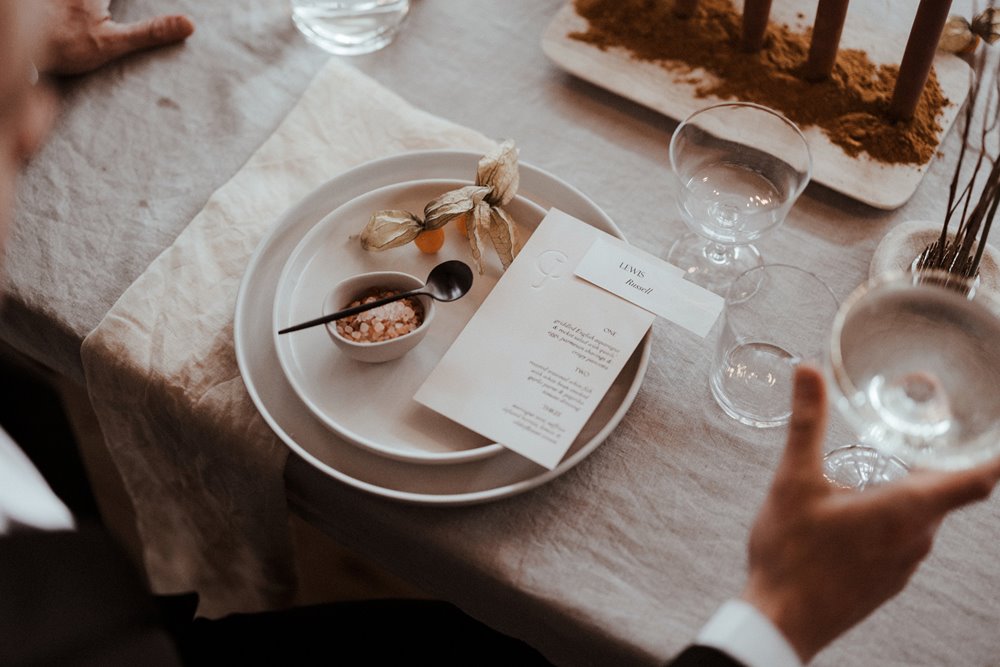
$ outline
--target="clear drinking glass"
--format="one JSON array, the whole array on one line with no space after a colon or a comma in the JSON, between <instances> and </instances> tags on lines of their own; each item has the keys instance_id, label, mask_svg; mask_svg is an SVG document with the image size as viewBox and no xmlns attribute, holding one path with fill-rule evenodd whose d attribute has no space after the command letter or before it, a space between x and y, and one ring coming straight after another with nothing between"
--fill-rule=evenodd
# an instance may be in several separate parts
<instances>
[{"instance_id":1,"label":"clear drinking glass","mask_svg":"<svg viewBox=\"0 0 1000 667\"><path fill-rule=\"evenodd\" d=\"M689 280L720 294L742 273L764 263L752 242L780 224L811 178L812 161L808 146L798 127L776 111L752 103L727 103L706 108L689 116L673 133L669 150L671 165L679 184L678 208L684 221L691 230L675 242L666 259L687 272Z\"/></svg>"},{"instance_id":2,"label":"clear drinking glass","mask_svg":"<svg viewBox=\"0 0 1000 667\"><path fill-rule=\"evenodd\" d=\"M795 366L803 360L821 361L826 336L838 307L836 298L826 285L815 275L797 267L775 264L754 268L739 276L729 288L722 318L718 327L719 337L710 376L711 391L717 402L727 414L742 423L758 427L773 427L788 423L791 412L791 380Z\"/></svg>"},{"instance_id":3,"label":"clear drinking glass","mask_svg":"<svg viewBox=\"0 0 1000 667\"><path fill-rule=\"evenodd\" d=\"M373 52L386 46L392 41L408 15L410 0L290 0L293 21L301 33L311 42L329 52L340 55L358 55Z\"/></svg>"},{"instance_id":4,"label":"clear drinking glass","mask_svg":"<svg viewBox=\"0 0 1000 667\"><path fill-rule=\"evenodd\" d=\"M829 451L824 461L827 478L839 486L861 488L905 475L909 466L939 469L968 468L1000 454L1000 310L994 297L981 289L970 295L970 282L940 271L883 276L859 288L842 306L835 319L830 340L828 367L834 401L858 435L861 443Z\"/></svg>"}]
</instances>

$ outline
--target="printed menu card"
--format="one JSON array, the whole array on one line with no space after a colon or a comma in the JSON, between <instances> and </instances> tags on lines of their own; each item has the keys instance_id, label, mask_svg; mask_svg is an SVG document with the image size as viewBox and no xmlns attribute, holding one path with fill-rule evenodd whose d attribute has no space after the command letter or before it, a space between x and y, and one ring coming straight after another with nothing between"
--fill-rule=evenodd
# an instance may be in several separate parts
<instances>
[{"instance_id":1,"label":"printed menu card","mask_svg":"<svg viewBox=\"0 0 1000 667\"><path fill-rule=\"evenodd\" d=\"M654 314L573 274L577 266L599 238L622 247L625 243L554 208L542 221L482 305L415 395L415 400L457 422L550 469L559 463L655 319ZM619 262L619 254L609 254L607 262Z\"/></svg>"}]
</instances>

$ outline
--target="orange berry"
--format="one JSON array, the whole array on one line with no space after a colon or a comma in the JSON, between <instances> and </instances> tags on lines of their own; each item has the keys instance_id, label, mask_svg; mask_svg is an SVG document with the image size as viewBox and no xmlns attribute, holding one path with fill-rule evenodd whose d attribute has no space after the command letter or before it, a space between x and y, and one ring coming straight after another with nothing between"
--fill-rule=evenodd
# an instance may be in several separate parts
<instances>
[{"instance_id":1,"label":"orange berry","mask_svg":"<svg viewBox=\"0 0 1000 667\"><path fill-rule=\"evenodd\" d=\"M457 228L461 233L464 237L468 238L468 233L467 224L468 214L464 214L456 218L455 223Z\"/></svg>"},{"instance_id":2,"label":"orange berry","mask_svg":"<svg viewBox=\"0 0 1000 667\"><path fill-rule=\"evenodd\" d=\"M439 251L443 246L445 239L445 233L443 228L431 230L425 230L419 233L414 242L423 253L429 254L433 254Z\"/></svg>"}]
</instances>

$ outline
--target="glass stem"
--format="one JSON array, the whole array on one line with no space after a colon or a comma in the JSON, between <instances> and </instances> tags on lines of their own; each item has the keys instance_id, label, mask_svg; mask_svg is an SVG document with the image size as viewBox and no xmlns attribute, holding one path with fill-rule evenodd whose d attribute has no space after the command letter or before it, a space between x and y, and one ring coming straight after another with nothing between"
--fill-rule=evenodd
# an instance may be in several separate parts
<instances>
[{"instance_id":1,"label":"glass stem","mask_svg":"<svg viewBox=\"0 0 1000 667\"><path fill-rule=\"evenodd\" d=\"M705 249L705 254L708 259L714 263L719 264L725 264L731 262L733 257L733 251L731 246L726 245L716 242L710 242Z\"/></svg>"}]
</instances>

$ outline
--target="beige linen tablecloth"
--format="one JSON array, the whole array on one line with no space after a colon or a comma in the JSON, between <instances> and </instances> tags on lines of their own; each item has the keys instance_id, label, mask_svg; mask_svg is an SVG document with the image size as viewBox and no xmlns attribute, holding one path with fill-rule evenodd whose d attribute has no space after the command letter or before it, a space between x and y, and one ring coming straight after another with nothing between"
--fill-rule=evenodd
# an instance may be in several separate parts
<instances>
[{"instance_id":1,"label":"beige linen tablecloth","mask_svg":"<svg viewBox=\"0 0 1000 667\"><path fill-rule=\"evenodd\" d=\"M689 641L717 605L743 584L746 536L781 451L783 431L746 428L726 417L712 400L707 381L714 345L662 321L654 325L652 358L643 386L626 418L597 451L565 475L529 493L485 505L447 509L404 505L340 484L283 450L251 405L238 374L232 348L232 320L237 287L252 249L282 212L319 184L351 165L400 151L435 146L484 150L485 138L428 116L351 70L330 63L280 129L123 296L82 347L87 379L112 450L136 504L154 584L161 591L197 589L210 615L282 602L292 585L286 529L286 489L293 508L343 544L505 632L526 640L558 664L659 664ZM672 208L676 192L665 153L673 123L539 65L538 34L556 3L523 3L511 14L506 2L442 2L416 3L410 25L393 47L357 64L377 72L378 79L435 112L519 141L524 159L559 175L594 197L638 247L659 253L686 228ZM933 553L902 594L816 658L816 665L995 665L1000 643L995 632L1000 581L995 572L999 497L947 519ZM960 137L952 133L912 201L898 213L875 212L815 185L799 200L785 225L761 244L767 260L809 267L843 297L865 277L877 240L906 219L933 219L941 215ZM850 431L834 415L830 446L850 442ZM483 30L465 30L469 15L483 16ZM491 86L464 87L488 71ZM477 104L456 104L460 92ZM506 66L492 66L502 50Z\"/></svg>"},{"instance_id":2,"label":"beige linen tablecloth","mask_svg":"<svg viewBox=\"0 0 1000 667\"><path fill-rule=\"evenodd\" d=\"M127 290L83 344L82 354L88 388L109 448L135 506L147 569L156 592L198 591L202 597L201 612L210 615L269 607L286 601L293 587L283 472L287 452L254 409L238 371L233 346L233 316L238 287L252 251L281 213L328 179L357 164L405 151L430 148L487 150L493 143L479 134L420 111L347 65L332 60L321 70L285 121L229 182L217 190L186 229Z\"/></svg>"}]
</instances>

